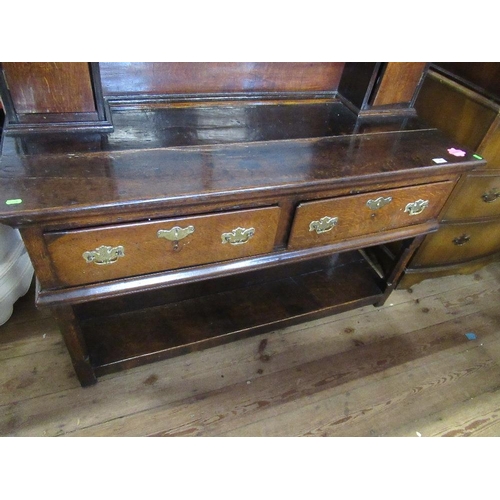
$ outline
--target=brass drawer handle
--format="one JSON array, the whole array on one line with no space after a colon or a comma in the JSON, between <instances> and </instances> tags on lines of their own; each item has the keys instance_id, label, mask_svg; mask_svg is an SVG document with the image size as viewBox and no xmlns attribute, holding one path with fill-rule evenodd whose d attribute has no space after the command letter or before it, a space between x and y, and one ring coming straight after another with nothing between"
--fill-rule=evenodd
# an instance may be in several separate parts
<instances>
[{"instance_id":1,"label":"brass drawer handle","mask_svg":"<svg viewBox=\"0 0 500 500\"><path fill-rule=\"evenodd\" d=\"M185 228L183 228L176 226L170 229L166 230L158 230L157 235L158 238L163 238L175 242L183 239L194 232L195 230L194 226L190 225Z\"/></svg>"},{"instance_id":2,"label":"brass drawer handle","mask_svg":"<svg viewBox=\"0 0 500 500\"><path fill-rule=\"evenodd\" d=\"M499 198L500 198L500 192L497 188L493 188L488 192L484 193L481 197L485 203L491 203L495 201Z\"/></svg>"},{"instance_id":3,"label":"brass drawer handle","mask_svg":"<svg viewBox=\"0 0 500 500\"><path fill-rule=\"evenodd\" d=\"M466 234L463 234L459 237L455 238L452 240L455 245L457 246L461 246L469 242L470 240L470 236Z\"/></svg>"},{"instance_id":4,"label":"brass drawer handle","mask_svg":"<svg viewBox=\"0 0 500 500\"><path fill-rule=\"evenodd\" d=\"M387 205L392 202L392 197L380 197L376 199L375 200L371 199L366 202L366 206L372 210L377 210Z\"/></svg>"},{"instance_id":5,"label":"brass drawer handle","mask_svg":"<svg viewBox=\"0 0 500 500\"><path fill-rule=\"evenodd\" d=\"M418 214L422 213L425 208L429 206L429 202L430 201L426 200L419 199L414 202L410 203L407 204L404 211L405 213L408 212L410 216L418 215Z\"/></svg>"},{"instance_id":6,"label":"brass drawer handle","mask_svg":"<svg viewBox=\"0 0 500 500\"><path fill-rule=\"evenodd\" d=\"M232 245L239 245L247 243L250 239L250 238L254 236L255 232L255 228L249 228L247 229L239 227L227 233L222 233L221 237L222 241L222 244L230 243Z\"/></svg>"},{"instance_id":7,"label":"brass drawer handle","mask_svg":"<svg viewBox=\"0 0 500 500\"><path fill-rule=\"evenodd\" d=\"M118 258L126 256L125 255L123 246L118 246L114 247L102 245L96 249L91 251L87 251L82 254L83 257L87 263L93 263L97 265L105 265L112 264L118 260Z\"/></svg>"},{"instance_id":8,"label":"brass drawer handle","mask_svg":"<svg viewBox=\"0 0 500 500\"><path fill-rule=\"evenodd\" d=\"M338 217L332 217L326 216L316 221L312 221L309 225L309 230L310 232L314 231L318 234L324 233L330 231L336 225L338 221Z\"/></svg>"}]
</instances>

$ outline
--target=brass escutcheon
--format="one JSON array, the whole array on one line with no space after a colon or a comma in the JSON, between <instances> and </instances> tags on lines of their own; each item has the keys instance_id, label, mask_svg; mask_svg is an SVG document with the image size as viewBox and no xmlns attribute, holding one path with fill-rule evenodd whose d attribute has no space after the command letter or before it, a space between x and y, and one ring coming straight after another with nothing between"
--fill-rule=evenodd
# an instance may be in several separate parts
<instances>
[{"instance_id":1,"label":"brass escutcheon","mask_svg":"<svg viewBox=\"0 0 500 500\"><path fill-rule=\"evenodd\" d=\"M309 225L309 230L310 232L314 231L318 234L324 233L330 231L336 225L338 221L338 217L333 217L325 216L318 220L312 221Z\"/></svg>"},{"instance_id":2,"label":"brass escutcheon","mask_svg":"<svg viewBox=\"0 0 500 500\"><path fill-rule=\"evenodd\" d=\"M87 251L82 254L82 256L87 263L93 263L97 265L105 265L112 264L118 260L118 258L125 256L124 247L120 246L114 247L102 245L96 249L91 251Z\"/></svg>"},{"instance_id":3,"label":"brass escutcheon","mask_svg":"<svg viewBox=\"0 0 500 500\"><path fill-rule=\"evenodd\" d=\"M253 237L255 233L255 229L253 227L247 229L239 227L227 233L222 233L221 238L223 244L229 243L232 245L239 245L247 243L251 237Z\"/></svg>"},{"instance_id":4,"label":"brass escutcheon","mask_svg":"<svg viewBox=\"0 0 500 500\"><path fill-rule=\"evenodd\" d=\"M186 238L188 235L192 234L195 230L194 226L190 225L185 228L182 228L178 226L174 226L173 228L166 230L158 230L157 235L158 238L163 238L172 241L172 249L176 252L180 251L179 240Z\"/></svg>"},{"instance_id":5,"label":"brass escutcheon","mask_svg":"<svg viewBox=\"0 0 500 500\"><path fill-rule=\"evenodd\" d=\"M178 226L172 228L167 230L158 230L157 235L158 238L163 238L174 242L183 239L194 232L195 230L194 226L190 225L185 228L182 228Z\"/></svg>"},{"instance_id":6,"label":"brass escutcheon","mask_svg":"<svg viewBox=\"0 0 500 500\"><path fill-rule=\"evenodd\" d=\"M418 215L418 214L422 213L425 208L429 206L429 201L420 199L414 202L408 203L405 208L404 213L408 212L410 216Z\"/></svg>"}]
</instances>

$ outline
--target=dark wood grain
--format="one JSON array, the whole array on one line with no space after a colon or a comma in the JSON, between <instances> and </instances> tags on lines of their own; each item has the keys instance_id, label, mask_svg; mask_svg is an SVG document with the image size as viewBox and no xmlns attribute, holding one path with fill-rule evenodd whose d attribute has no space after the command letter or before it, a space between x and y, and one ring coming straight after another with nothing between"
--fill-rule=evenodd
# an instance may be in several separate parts
<instances>
[{"instance_id":1,"label":"dark wood grain","mask_svg":"<svg viewBox=\"0 0 500 500\"><path fill-rule=\"evenodd\" d=\"M130 312L146 308L160 307L169 304L202 296L207 296L223 292L285 279L292 275L315 272L331 267L334 260L339 266L341 262L345 264L359 260L359 256L354 252L343 252L305 260L300 260L296 262L287 262L285 266L261 267L251 272L235 273L226 273L213 279L203 279L167 287L163 287L152 290L144 290L139 294L127 294L106 299L76 304L75 309L80 319L84 320L90 318L105 317L117 310L117 309ZM38 310L43 311L44 307Z\"/></svg>"},{"instance_id":2,"label":"dark wood grain","mask_svg":"<svg viewBox=\"0 0 500 500\"><path fill-rule=\"evenodd\" d=\"M0 200L3 205L0 211L0 220L20 223L75 214L90 215L112 207L119 212L138 208L151 209L173 203L177 206L212 201L251 199L272 191L273 196L326 189L349 184L356 189L390 180L404 180L406 184L423 175L429 177L467 169L485 162L473 158L471 151L460 159L448 154L447 149L453 146L462 147L432 129L398 134L388 133L355 135L297 140L184 148L129 150L115 153L63 154L28 156L3 156L0 161ZM4 202L10 199L23 199L21 204L9 206ZM438 157L446 159L448 163L436 164L432 160Z\"/></svg>"},{"instance_id":3,"label":"dark wood grain","mask_svg":"<svg viewBox=\"0 0 500 500\"><path fill-rule=\"evenodd\" d=\"M110 134L107 143L108 149L143 148L145 143L150 147L189 146L214 144L296 139L343 135L354 129L357 117L337 100L318 100L298 101L261 101L255 102L233 101L197 103L196 106L173 102L160 107L147 106L137 109L120 106L113 106L113 122L116 129L127 133Z\"/></svg>"},{"instance_id":4,"label":"dark wood grain","mask_svg":"<svg viewBox=\"0 0 500 500\"><path fill-rule=\"evenodd\" d=\"M422 76L427 63L389 62L386 66L377 89L373 97L372 106L384 106L396 104L410 104L412 100Z\"/></svg>"},{"instance_id":5,"label":"dark wood grain","mask_svg":"<svg viewBox=\"0 0 500 500\"><path fill-rule=\"evenodd\" d=\"M500 63L496 62L438 62L431 65L436 69L445 71L449 75L459 78L461 82L490 97L499 102L500 100Z\"/></svg>"},{"instance_id":6,"label":"dark wood grain","mask_svg":"<svg viewBox=\"0 0 500 500\"><path fill-rule=\"evenodd\" d=\"M479 146L477 152L484 157L487 161L486 167L489 169L500 169L500 111L495 118Z\"/></svg>"},{"instance_id":7,"label":"dark wood grain","mask_svg":"<svg viewBox=\"0 0 500 500\"><path fill-rule=\"evenodd\" d=\"M497 253L500 247L500 220L495 220L488 222L481 222L471 221L464 223L454 223L442 224L438 233L427 237L412 262L410 267L430 267L441 266L466 262Z\"/></svg>"},{"instance_id":8,"label":"dark wood grain","mask_svg":"<svg viewBox=\"0 0 500 500\"><path fill-rule=\"evenodd\" d=\"M344 67L341 80L339 84L339 95L343 98L357 111L364 109L367 104L376 81L381 64L376 62L347 62Z\"/></svg>"},{"instance_id":9,"label":"dark wood grain","mask_svg":"<svg viewBox=\"0 0 500 500\"><path fill-rule=\"evenodd\" d=\"M296 63L234 62L205 63L195 62L100 62L100 69L104 95L195 93L213 93L269 91L326 91L333 92L337 90L344 63L318 63L300 62Z\"/></svg>"},{"instance_id":10,"label":"dark wood grain","mask_svg":"<svg viewBox=\"0 0 500 500\"><path fill-rule=\"evenodd\" d=\"M498 112L498 107L480 96L458 85L450 79L430 71L423 84L415 105L420 117L431 125L442 130L451 137L474 150L478 148L493 122Z\"/></svg>"},{"instance_id":11,"label":"dark wood grain","mask_svg":"<svg viewBox=\"0 0 500 500\"><path fill-rule=\"evenodd\" d=\"M94 385L97 381L94 370L90 363L89 353L87 349L86 341L83 335L79 324L76 320L72 306L60 306L53 309L53 314L60 327L67 349L70 354L74 369L78 376L82 386Z\"/></svg>"},{"instance_id":12,"label":"dark wood grain","mask_svg":"<svg viewBox=\"0 0 500 500\"><path fill-rule=\"evenodd\" d=\"M236 289L143 310L131 312L117 311L110 317L84 320L83 326L93 365L99 375L221 343L270 330L279 326L289 325L307 318L320 317L349 306L372 303L380 298L382 291L377 285L378 278L359 254L330 260L328 268L313 273L299 274L283 279ZM338 282L348 283L341 294L338 290Z\"/></svg>"},{"instance_id":13,"label":"dark wood grain","mask_svg":"<svg viewBox=\"0 0 500 500\"><path fill-rule=\"evenodd\" d=\"M195 106L186 106L175 102L158 106L146 105L142 107L117 105L112 105L112 115L115 132L107 134L92 133L78 134L70 133L46 134L28 138L10 135L4 137L2 149L4 155L11 156L21 152L26 155L37 155L62 153L81 154L92 152L119 151L134 149L211 145L216 144L313 138L344 135L355 133L372 133L416 130L426 128L425 124L416 117L387 116L383 119L367 117L360 119L338 100L326 99L296 101L275 100L260 102L227 101L214 103L205 101Z\"/></svg>"},{"instance_id":14,"label":"dark wood grain","mask_svg":"<svg viewBox=\"0 0 500 500\"><path fill-rule=\"evenodd\" d=\"M67 63L45 62L41 63L6 62L2 64L17 114L46 113L87 113L96 111L88 63L81 62Z\"/></svg>"}]
</instances>

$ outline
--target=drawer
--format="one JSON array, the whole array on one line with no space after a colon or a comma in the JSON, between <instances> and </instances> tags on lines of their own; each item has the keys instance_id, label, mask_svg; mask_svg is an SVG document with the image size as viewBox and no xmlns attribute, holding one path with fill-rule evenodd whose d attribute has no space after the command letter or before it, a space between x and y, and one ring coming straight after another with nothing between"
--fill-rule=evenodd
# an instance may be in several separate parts
<instances>
[{"instance_id":1,"label":"drawer","mask_svg":"<svg viewBox=\"0 0 500 500\"><path fill-rule=\"evenodd\" d=\"M51 233L44 234L54 270L61 284L66 285L86 284L233 259L271 252L274 246L280 212L279 206L170 219Z\"/></svg>"},{"instance_id":2,"label":"drawer","mask_svg":"<svg viewBox=\"0 0 500 500\"><path fill-rule=\"evenodd\" d=\"M437 232L427 236L419 249L412 262L410 267L431 267L464 262L485 256L500 251L500 221L485 223L443 224Z\"/></svg>"},{"instance_id":3,"label":"drawer","mask_svg":"<svg viewBox=\"0 0 500 500\"><path fill-rule=\"evenodd\" d=\"M458 193L454 196L452 204L448 207L444 216L444 220L450 220L469 219L483 217L496 216L500 216L500 176L476 176L469 175Z\"/></svg>"},{"instance_id":4,"label":"drawer","mask_svg":"<svg viewBox=\"0 0 500 500\"><path fill-rule=\"evenodd\" d=\"M295 214L288 246L291 249L299 249L334 243L347 239L420 223L436 218L455 183L447 181L425 185L407 187L388 190L303 203L298 206Z\"/></svg>"}]
</instances>

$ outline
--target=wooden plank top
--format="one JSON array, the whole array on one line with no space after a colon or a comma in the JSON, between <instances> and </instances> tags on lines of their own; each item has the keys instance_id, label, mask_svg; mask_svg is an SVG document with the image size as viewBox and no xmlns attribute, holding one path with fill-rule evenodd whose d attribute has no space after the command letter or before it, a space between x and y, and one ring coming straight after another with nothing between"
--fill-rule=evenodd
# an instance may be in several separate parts
<instances>
[{"instance_id":1,"label":"wooden plank top","mask_svg":"<svg viewBox=\"0 0 500 500\"><path fill-rule=\"evenodd\" d=\"M60 150L30 154L30 150L37 151L38 136L21 139L28 142L27 153L15 151L6 147L0 161L0 221L15 225L30 224L42 219L53 219L69 215L100 214L104 208L113 208L118 211L164 207L170 205L207 203L222 200L248 200L257 196L284 195L350 185L356 187L387 180L414 179L435 175L457 173L485 163L473 157L473 152L464 149L433 129L419 128L413 124L389 121L353 122L352 127L342 126L337 135L288 139L177 146L131 148L127 141L127 146L88 151L82 148L64 152ZM113 132L108 139L108 143L126 131L125 125ZM458 157L448 153L449 148L462 149L466 155ZM445 159L446 163L435 163L436 158Z\"/></svg>"}]
</instances>

